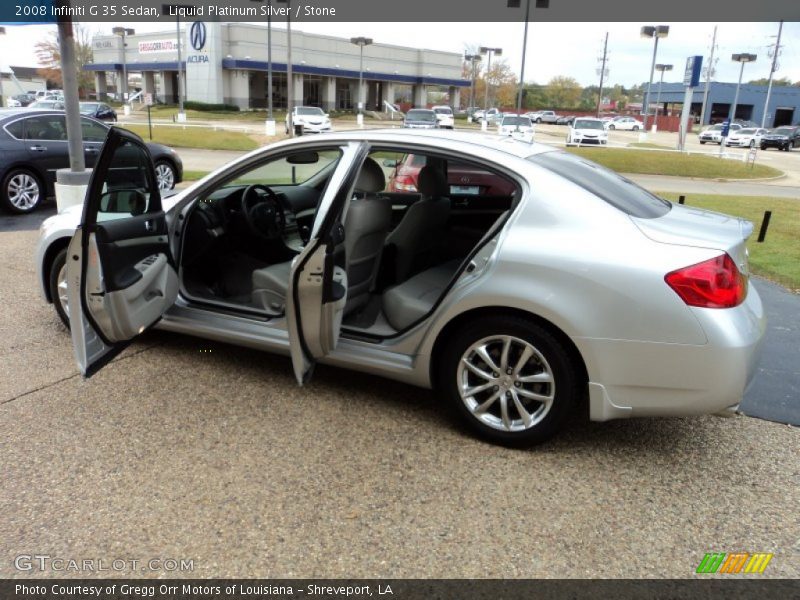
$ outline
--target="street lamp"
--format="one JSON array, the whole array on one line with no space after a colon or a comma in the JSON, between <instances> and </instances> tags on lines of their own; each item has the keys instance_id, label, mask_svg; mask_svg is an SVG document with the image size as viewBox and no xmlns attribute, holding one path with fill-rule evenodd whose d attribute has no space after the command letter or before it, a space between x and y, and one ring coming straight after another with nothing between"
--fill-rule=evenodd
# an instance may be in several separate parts
<instances>
[{"instance_id":1,"label":"street lamp","mask_svg":"<svg viewBox=\"0 0 800 600\"><path fill-rule=\"evenodd\" d=\"M651 68L643 110L644 130L647 131L647 118L649 110L650 94L655 67L658 44L659 38L667 38L669 31L669 26L661 25L657 26L645 26L641 27L640 32L641 38L654 38L654 47Z\"/></svg>"},{"instance_id":2,"label":"street lamp","mask_svg":"<svg viewBox=\"0 0 800 600\"><path fill-rule=\"evenodd\" d=\"M279 3L285 3L287 7L287 95L287 112L290 132L290 136L293 137L295 133L292 115L293 105L293 81L292 60L291 53L292 49L291 40L291 0L275 0Z\"/></svg>"},{"instance_id":3,"label":"street lamp","mask_svg":"<svg viewBox=\"0 0 800 600\"><path fill-rule=\"evenodd\" d=\"M0 61L0 108L4 107L5 101L4 102L3 80L3 65ZM5 35L6 31L5 27L0 27L0 35Z\"/></svg>"},{"instance_id":4,"label":"street lamp","mask_svg":"<svg viewBox=\"0 0 800 600\"><path fill-rule=\"evenodd\" d=\"M275 122L273 116L273 84L271 36L271 15L272 13L271 0L266 0L267 4L267 95L267 110L266 133L269 136L275 136ZM265 0L252 0L260 3Z\"/></svg>"},{"instance_id":5,"label":"street lamp","mask_svg":"<svg viewBox=\"0 0 800 600\"><path fill-rule=\"evenodd\" d=\"M523 43L520 78L517 101L517 114L521 113L524 81L525 62L527 43L528 29L530 10L530 0L526 0L526 6ZM522 0L507 0L507 8L519 8ZM536 0L536 8L549 8L549 0ZM516 127L519 129L519 122Z\"/></svg>"},{"instance_id":6,"label":"street lamp","mask_svg":"<svg viewBox=\"0 0 800 600\"><path fill-rule=\"evenodd\" d=\"M464 60L470 63L471 84L470 91L470 97L469 106L471 110L474 107L475 103L475 79L476 75L475 64L481 60L481 54L468 54L464 56ZM469 118L471 119L471 115Z\"/></svg>"},{"instance_id":7,"label":"street lamp","mask_svg":"<svg viewBox=\"0 0 800 600\"><path fill-rule=\"evenodd\" d=\"M478 49L481 54L488 54L488 58L485 82L485 89L484 110L482 122L481 126L482 130L486 130L488 125L487 118L489 95L489 75L491 67L491 61L492 55L498 56L502 55L502 48L497 48L483 47L483 46Z\"/></svg>"},{"instance_id":8,"label":"street lamp","mask_svg":"<svg viewBox=\"0 0 800 600\"><path fill-rule=\"evenodd\" d=\"M122 51L123 71L123 75L122 79L123 83L122 97L125 104L128 104L128 80L127 71L126 48L126 36L134 35L136 30L122 27L114 27L111 32L115 35L121 36L122 40Z\"/></svg>"},{"instance_id":9,"label":"street lamp","mask_svg":"<svg viewBox=\"0 0 800 600\"><path fill-rule=\"evenodd\" d=\"M656 64L655 67L660 73L659 89L657 93L656 112L654 126L657 130L657 119L659 115L660 107L660 103L661 89L663 86L664 71L670 71L674 68L672 64Z\"/></svg>"},{"instance_id":10,"label":"street lamp","mask_svg":"<svg viewBox=\"0 0 800 600\"><path fill-rule=\"evenodd\" d=\"M732 60L741 64L739 77L735 93L734 101L730 110L728 119L730 123L733 123L736 113L741 82L743 77L743 72L745 64L751 62L755 62L758 55L746 53L732 54Z\"/></svg>"},{"instance_id":11,"label":"street lamp","mask_svg":"<svg viewBox=\"0 0 800 600\"><path fill-rule=\"evenodd\" d=\"M196 7L192 5L170 4L162 4L162 14L171 14L169 10L173 9L176 16L176 31L177 53L178 81L178 100L179 108L177 118L178 122L185 122L184 103L184 98L185 94L183 78L182 43L180 27L180 17L182 9L187 14L192 14L188 11Z\"/></svg>"},{"instance_id":12,"label":"street lamp","mask_svg":"<svg viewBox=\"0 0 800 600\"><path fill-rule=\"evenodd\" d=\"M363 126L363 106L364 102L363 95L363 51L364 47L373 43L372 39L361 36L359 37L352 37L350 40L351 43L359 46L360 52L359 88L359 94L357 122L359 126Z\"/></svg>"}]
</instances>

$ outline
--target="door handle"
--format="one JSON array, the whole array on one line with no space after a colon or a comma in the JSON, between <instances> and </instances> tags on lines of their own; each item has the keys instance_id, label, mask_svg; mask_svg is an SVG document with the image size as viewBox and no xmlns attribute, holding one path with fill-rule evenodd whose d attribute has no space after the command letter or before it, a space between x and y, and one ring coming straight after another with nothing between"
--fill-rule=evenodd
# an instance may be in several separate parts
<instances>
[{"instance_id":1,"label":"door handle","mask_svg":"<svg viewBox=\"0 0 800 600\"><path fill-rule=\"evenodd\" d=\"M42 152L47 150L47 147L46 147L39 145L33 145L35 146L31 146L30 149L32 151Z\"/></svg>"},{"instance_id":2,"label":"door handle","mask_svg":"<svg viewBox=\"0 0 800 600\"><path fill-rule=\"evenodd\" d=\"M92 147L84 147L84 151L89 154L97 154L98 152L98 150L96 148Z\"/></svg>"},{"instance_id":3,"label":"door handle","mask_svg":"<svg viewBox=\"0 0 800 600\"><path fill-rule=\"evenodd\" d=\"M156 229L156 225L154 221L153 220L149 220L144 222L144 226L147 232L154 232Z\"/></svg>"}]
</instances>

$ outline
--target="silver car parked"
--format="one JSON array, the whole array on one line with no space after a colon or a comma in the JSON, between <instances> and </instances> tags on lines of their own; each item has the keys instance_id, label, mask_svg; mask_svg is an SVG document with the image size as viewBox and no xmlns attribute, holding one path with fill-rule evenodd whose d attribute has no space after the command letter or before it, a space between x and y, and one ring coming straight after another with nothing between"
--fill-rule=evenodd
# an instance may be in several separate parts
<instances>
[{"instance_id":1,"label":"silver car parked","mask_svg":"<svg viewBox=\"0 0 800 600\"><path fill-rule=\"evenodd\" d=\"M476 433L497 443L520 446L541 442L554 434L588 394L590 418L599 421L626 417L728 414L736 408L755 369L766 321L757 290L749 284L746 241L753 227L740 219L669 203L588 160L547 147L484 134L455 132L361 131L285 141L251 152L168 199L161 196L146 145L132 133L112 128L93 174L85 207L66 210L43 223L37 259L44 296L70 326L79 369L88 377L150 326L290 355L298 383L307 382L317 361L439 390L457 416ZM405 191L388 191L396 170L408 154L414 157L416 184Z\"/></svg>"}]
</instances>

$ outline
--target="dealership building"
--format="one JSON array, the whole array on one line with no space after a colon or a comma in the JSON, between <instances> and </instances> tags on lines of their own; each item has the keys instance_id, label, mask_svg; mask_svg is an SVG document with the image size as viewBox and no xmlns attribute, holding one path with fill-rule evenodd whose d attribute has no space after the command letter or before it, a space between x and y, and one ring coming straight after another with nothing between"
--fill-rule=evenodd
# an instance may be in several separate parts
<instances>
[{"instance_id":1,"label":"dealership building","mask_svg":"<svg viewBox=\"0 0 800 600\"><path fill-rule=\"evenodd\" d=\"M764 111L768 87L764 85L742 84L736 99L736 83L710 82L707 105L703 124L718 123L727 119L734 100L736 100L736 119L749 120L761 124ZM765 123L767 128L800 123L800 87L790 86L773 86L770 94ZM684 101L685 89L683 83L664 83L659 96L659 84L652 85L650 97L654 108L654 100L658 99L662 114L674 113L679 114ZM705 86L702 82L693 92L691 113L699 118L702 107Z\"/></svg>"},{"instance_id":2,"label":"dealership building","mask_svg":"<svg viewBox=\"0 0 800 600\"><path fill-rule=\"evenodd\" d=\"M109 81L121 81L123 70L127 70L129 78L141 78L140 88L158 101L170 104L178 103L178 76L184 77L186 101L234 104L243 109L264 109L267 104L267 27L263 25L206 21L194 21L181 28L180 64L175 29L145 34L95 36L92 41L94 62L83 67L95 72L97 96L102 97L109 92ZM457 109L461 104L461 91L471 83L462 77L462 54L375 43L363 47L363 96L358 95L359 75L361 71L361 48L348 39L296 31L291 31L292 103L318 106L327 111L353 109L362 96L366 110L383 110L384 102L420 106L442 101ZM277 108L287 107L287 64L289 52L287 30L272 26L273 105Z\"/></svg>"}]
</instances>

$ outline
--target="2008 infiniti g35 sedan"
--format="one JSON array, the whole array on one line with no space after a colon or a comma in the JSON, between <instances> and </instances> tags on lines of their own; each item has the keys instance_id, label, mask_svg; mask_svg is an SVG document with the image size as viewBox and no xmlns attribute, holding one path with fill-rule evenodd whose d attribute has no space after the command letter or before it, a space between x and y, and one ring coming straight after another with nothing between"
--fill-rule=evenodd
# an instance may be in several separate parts
<instances>
[{"instance_id":1,"label":"2008 infiniti g35 sedan","mask_svg":"<svg viewBox=\"0 0 800 600\"><path fill-rule=\"evenodd\" d=\"M499 444L523 446L552 437L588 392L591 419L600 421L626 417L725 414L735 410L755 370L766 322L759 295L749 283L746 242L753 225L740 219L669 203L590 161L550 148L487 135L456 132L362 131L282 142L251 152L176 195L162 199L147 146L132 133L111 129L93 174L84 207L66 210L43 223L37 259L44 296L70 327L79 368L88 378L141 332L153 327L290 355L298 383L307 381L317 361L439 390L459 418L476 433ZM420 169L415 183L388 191L387 183L410 154Z\"/></svg>"}]
</instances>

